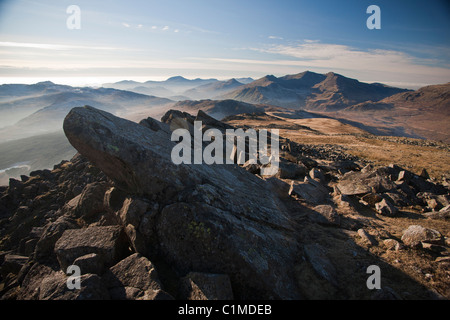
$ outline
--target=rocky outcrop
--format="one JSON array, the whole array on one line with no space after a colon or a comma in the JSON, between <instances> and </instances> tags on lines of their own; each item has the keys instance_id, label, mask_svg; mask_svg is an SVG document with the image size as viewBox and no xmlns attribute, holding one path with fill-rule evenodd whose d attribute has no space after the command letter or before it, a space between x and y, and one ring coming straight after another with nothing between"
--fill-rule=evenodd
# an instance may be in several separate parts
<instances>
[{"instance_id":1,"label":"rocky outcrop","mask_svg":"<svg viewBox=\"0 0 450 320\"><path fill-rule=\"evenodd\" d=\"M121 299L144 300L169 299L225 299L372 298L402 298L413 292L420 297L433 297L426 288L397 273L375 257L382 254L383 259L407 260L412 254L432 276L439 292L443 292L446 260L449 253L446 226L449 205L448 189L432 180L394 165L385 167L365 166L363 162L326 148L316 154L313 147L302 146L284 138L280 139L282 159L279 172L271 177L259 177L259 165L173 165L170 156L172 148L171 129L190 128L195 118L204 121L202 130L217 128L222 132L230 127L202 113L195 116L171 110L160 122L150 117L136 124L90 107L74 108L67 116L64 127L68 139L80 153L72 159L56 165L53 170L42 170L20 180L12 180L7 188L0 188L0 277L2 299ZM375 294L365 289L367 266L381 264L384 279L398 279L398 283ZM72 290L66 285L69 278L67 268L73 265L80 268L80 289ZM404 228L410 210L415 211L414 226ZM401 228L389 228L389 223L397 219Z\"/></svg>"},{"instance_id":2,"label":"rocky outcrop","mask_svg":"<svg viewBox=\"0 0 450 320\"><path fill-rule=\"evenodd\" d=\"M174 164L170 157L174 143L166 130L155 131L90 107L74 108L65 119L64 130L69 140L76 149L109 176L120 188L129 193L157 199L162 208L155 222L156 238L143 236L139 229L140 221L124 221L125 228L130 223L145 243L157 241L149 245L159 246L160 254L184 271L199 271L230 274L241 297L279 298L287 299L298 298L299 294L294 285L292 273L297 247L293 233L294 229L284 206L272 193L265 182L235 165L217 166ZM140 220L139 214L128 219ZM122 220L128 220L122 212ZM161 122L160 127L166 126Z\"/></svg>"}]
</instances>

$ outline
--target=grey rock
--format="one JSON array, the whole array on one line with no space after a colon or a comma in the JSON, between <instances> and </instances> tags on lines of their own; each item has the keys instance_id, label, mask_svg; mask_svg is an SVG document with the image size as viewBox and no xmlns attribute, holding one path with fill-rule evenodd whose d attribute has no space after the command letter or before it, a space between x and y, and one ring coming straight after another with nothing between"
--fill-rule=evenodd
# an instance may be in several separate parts
<instances>
[{"instance_id":1,"label":"grey rock","mask_svg":"<svg viewBox=\"0 0 450 320\"><path fill-rule=\"evenodd\" d=\"M298 197L304 200L313 204L320 204L324 203L329 196L328 190L322 185L318 182L306 176L304 182L292 181L290 186L289 195Z\"/></svg>"},{"instance_id":2,"label":"grey rock","mask_svg":"<svg viewBox=\"0 0 450 320\"><path fill-rule=\"evenodd\" d=\"M375 170L371 170L368 167L367 170L362 170L358 172L354 172L354 171L346 173L343 178L338 181L337 187L343 195L363 195L372 192L378 193L381 192L385 192L396 188L396 184L390 180L387 174L382 168Z\"/></svg>"},{"instance_id":3,"label":"grey rock","mask_svg":"<svg viewBox=\"0 0 450 320\"><path fill-rule=\"evenodd\" d=\"M383 244L387 250L393 250L398 251L404 248L402 244L398 241L394 239L385 239L383 242Z\"/></svg>"},{"instance_id":4,"label":"grey rock","mask_svg":"<svg viewBox=\"0 0 450 320\"><path fill-rule=\"evenodd\" d=\"M432 219L449 220L450 218L450 205L445 207L444 207L438 211L427 212L423 214L426 217Z\"/></svg>"},{"instance_id":5,"label":"grey rock","mask_svg":"<svg viewBox=\"0 0 450 320\"><path fill-rule=\"evenodd\" d=\"M117 226L106 226L98 227L94 226L83 229L76 229L66 230L58 240L55 245L55 251L62 270L66 270L69 265L73 264L75 259L90 253L95 253L100 257L103 264L107 267L112 265L126 255L128 244L121 228Z\"/></svg>"},{"instance_id":6,"label":"grey rock","mask_svg":"<svg viewBox=\"0 0 450 320\"><path fill-rule=\"evenodd\" d=\"M292 221L283 204L265 181L235 165L175 165L171 159L172 148L176 145L165 130L154 131L130 121L118 118L106 112L89 107L71 109L64 122L64 128L66 135L73 146L115 182L117 187L128 193L146 196L166 205L157 218L156 236L160 252L177 269L187 271L195 270L230 275L233 285L237 283L237 296L242 299L247 297L296 299L301 296L294 280L294 267L297 244ZM188 226L205 226L196 232Z\"/></svg>"},{"instance_id":7,"label":"grey rock","mask_svg":"<svg viewBox=\"0 0 450 320\"><path fill-rule=\"evenodd\" d=\"M437 245L443 244L444 239L442 235L439 231L432 229L426 228L419 225L412 225L403 231L403 234L401 239L404 244L411 247L417 247L421 245L421 242L424 242L434 244L439 244Z\"/></svg>"},{"instance_id":8,"label":"grey rock","mask_svg":"<svg viewBox=\"0 0 450 320\"><path fill-rule=\"evenodd\" d=\"M75 217L78 218L82 217L85 220L89 220L97 214L103 212L105 209L103 205L103 200L105 193L108 188L108 184L101 182L96 182L87 185L82 191L78 201L72 211Z\"/></svg>"},{"instance_id":9,"label":"grey rock","mask_svg":"<svg viewBox=\"0 0 450 320\"><path fill-rule=\"evenodd\" d=\"M391 288L386 286L382 288L378 290L377 290L372 294L371 299L372 300L403 300L400 295Z\"/></svg>"},{"instance_id":10,"label":"grey rock","mask_svg":"<svg viewBox=\"0 0 450 320\"><path fill-rule=\"evenodd\" d=\"M6 277L9 273L18 274L21 268L27 263L28 259L28 257L12 254L6 254L3 262L0 269L2 278L6 278Z\"/></svg>"},{"instance_id":11,"label":"grey rock","mask_svg":"<svg viewBox=\"0 0 450 320\"><path fill-rule=\"evenodd\" d=\"M110 189L106 191L104 196L103 205L105 208L109 208L110 210L117 211L122 207L127 195L126 193L115 187L111 187Z\"/></svg>"},{"instance_id":12,"label":"grey rock","mask_svg":"<svg viewBox=\"0 0 450 320\"><path fill-rule=\"evenodd\" d=\"M95 253L91 253L77 258L74 260L73 265L77 266L80 268L81 274L95 274L100 275L103 273L104 269L103 260L102 262L101 256Z\"/></svg>"},{"instance_id":13,"label":"grey rock","mask_svg":"<svg viewBox=\"0 0 450 320\"><path fill-rule=\"evenodd\" d=\"M269 298L283 297L285 299L293 299L299 296L292 278L292 267L295 254L296 243L290 236L290 231L281 229L270 223L264 224L258 221L254 221L244 215L234 215L215 207L210 206L204 203L178 203L167 206L163 209L156 228L161 247L167 258L175 264L179 270L187 272L193 270L210 273L229 274L236 295L240 297ZM250 210L247 215L251 214Z\"/></svg>"},{"instance_id":14,"label":"grey rock","mask_svg":"<svg viewBox=\"0 0 450 320\"><path fill-rule=\"evenodd\" d=\"M378 244L378 242L373 236L368 233L363 229L362 228L357 231L358 235L362 238L363 241L372 246L374 246Z\"/></svg>"},{"instance_id":15,"label":"grey rock","mask_svg":"<svg viewBox=\"0 0 450 320\"><path fill-rule=\"evenodd\" d=\"M391 204L388 200L384 199L383 200L375 204L375 208L379 214L391 217L395 216L398 212L398 209Z\"/></svg>"},{"instance_id":16,"label":"grey rock","mask_svg":"<svg viewBox=\"0 0 450 320\"><path fill-rule=\"evenodd\" d=\"M65 230L70 229L74 229L78 227L75 221L71 219L64 216L60 216L56 221L48 223L44 228L43 232L36 245L34 253L34 257L36 260L45 259L49 256L54 252L54 246L56 242L61 236Z\"/></svg>"},{"instance_id":17,"label":"grey rock","mask_svg":"<svg viewBox=\"0 0 450 320\"><path fill-rule=\"evenodd\" d=\"M321 183L325 183L325 176L321 170L316 168L314 168L310 170L309 175L311 178Z\"/></svg>"},{"instance_id":18,"label":"grey rock","mask_svg":"<svg viewBox=\"0 0 450 320\"><path fill-rule=\"evenodd\" d=\"M138 227L140 223L142 216L146 213L149 208L149 203L145 201L139 199L127 198L123 203L122 207L118 213L121 223L125 226L129 224L134 225L132 226Z\"/></svg>"},{"instance_id":19,"label":"grey rock","mask_svg":"<svg viewBox=\"0 0 450 320\"><path fill-rule=\"evenodd\" d=\"M334 265L328 257L326 253L326 249L318 244L309 244L304 246L304 251L307 259L317 274L332 284L333 286L338 287L338 280L337 273L336 269Z\"/></svg>"},{"instance_id":20,"label":"grey rock","mask_svg":"<svg viewBox=\"0 0 450 320\"><path fill-rule=\"evenodd\" d=\"M307 172L307 167L302 164L298 164L290 162L281 158L280 161L278 173L274 176L281 179L295 179L301 176L305 176Z\"/></svg>"},{"instance_id":21,"label":"grey rock","mask_svg":"<svg viewBox=\"0 0 450 320\"><path fill-rule=\"evenodd\" d=\"M380 194L372 193L368 193L361 198L361 201L362 203L371 207L374 208L376 203L380 202L384 199L383 198Z\"/></svg>"},{"instance_id":22,"label":"grey rock","mask_svg":"<svg viewBox=\"0 0 450 320\"><path fill-rule=\"evenodd\" d=\"M411 178L411 174L408 172L410 171L402 170L398 175L397 181L403 181L408 182Z\"/></svg>"},{"instance_id":23,"label":"grey rock","mask_svg":"<svg viewBox=\"0 0 450 320\"><path fill-rule=\"evenodd\" d=\"M32 265L24 277L21 283L21 289L17 298L19 300L35 300L39 299L39 289L43 279L50 276L54 276L55 272L52 268L38 262Z\"/></svg>"},{"instance_id":24,"label":"grey rock","mask_svg":"<svg viewBox=\"0 0 450 320\"><path fill-rule=\"evenodd\" d=\"M338 226L340 225L340 217L333 206L329 205L319 205L312 208L320 215L321 219L317 222L324 224Z\"/></svg>"},{"instance_id":25,"label":"grey rock","mask_svg":"<svg viewBox=\"0 0 450 320\"><path fill-rule=\"evenodd\" d=\"M146 258L137 253L135 253L122 260L110 268L103 278L110 293L112 299L119 300L145 300L164 299L162 298L171 299L170 295L162 290L162 286L159 280L158 274L153 264Z\"/></svg>"},{"instance_id":26,"label":"grey rock","mask_svg":"<svg viewBox=\"0 0 450 320\"><path fill-rule=\"evenodd\" d=\"M182 288L181 289L183 299L192 300L232 300L234 299L229 276L222 274L209 274L205 273L191 272L181 280L181 284Z\"/></svg>"},{"instance_id":27,"label":"grey rock","mask_svg":"<svg viewBox=\"0 0 450 320\"><path fill-rule=\"evenodd\" d=\"M69 289L67 285L67 276L61 272L56 272L46 277L42 281L39 287L39 300L109 300L110 298L109 293L103 284L101 279L98 275L90 274L85 274L80 277L80 289Z\"/></svg>"}]
</instances>

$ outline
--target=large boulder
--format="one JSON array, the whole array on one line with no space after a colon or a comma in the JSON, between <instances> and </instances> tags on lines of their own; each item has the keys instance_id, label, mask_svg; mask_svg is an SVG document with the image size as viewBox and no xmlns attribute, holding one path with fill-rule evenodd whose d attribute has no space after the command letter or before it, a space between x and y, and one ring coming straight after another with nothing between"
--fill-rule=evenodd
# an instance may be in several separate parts
<instances>
[{"instance_id":1,"label":"large boulder","mask_svg":"<svg viewBox=\"0 0 450 320\"><path fill-rule=\"evenodd\" d=\"M375 193L386 192L392 190L396 188L396 184L391 180L388 174L390 172L386 172L386 168L381 168L369 170L353 171L346 173L337 185L337 187L342 195L362 195L373 192Z\"/></svg>"},{"instance_id":2,"label":"large boulder","mask_svg":"<svg viewBox=\"0 0 450 320\"><path fill-rule=\"evenodd\" d=\"M305 177L303 182L292 180L290 185L289 194L291 196L296 197L309 203L318 205L326 202L326 201L329 196L329 192L326 187L319 182L309 177Z\"/></svg>"},{"instance_id":3,"label":"large boulder","mask_svg":"<svg viewBox=\"0 0 450 320\"><path fill-rule=\"evenodd\" d=\"M409 246L414 247L420 246L422 242L426 243L437 244L443 244L444 240L443 236L439 231L432 229L426 228L422 226L418 225L412 225L403 231L403 234L401 239L405 245Z\"/></svg>"},{"instance_id":4,"label":"large boulder","mask_svg":"<svg viewBox=\"0 0 450 320\"><path fill-rule=\"evenodd\" d=\"M173 299L169 294L162 290L162 287L158 277L158 274L153 264L146 258L137 253L136 253L127 257L111 267L107 273L103 277L112 299L117 300L140 300Z\"/></svg>"},{"instance_id":5,"label":"large boulder","mask_svg":"<svg viewBox=\"0 0 450 320\"><path fill-rule=\"evenodd\" d=\"M70 289L67 285L67 276L61 272L56 272L44 278L43 278L38 289L39 293L38 299L41 300L106 300L110 299L109 294L100 277L94 274L87 274L80 276L79 280L80 282L80 289Z\"/></svg>"},{"instance_id":6,"label":"large boulder","mask_svg":"<svg viewBox=\"0 0 450 320\"><path fill-rule=\"evenodd\" d=\"M113 180L119 188L126 192L158 202L161 208L148 219L147 214L121 214L132 228L127 233L132 234L133 228L142 234L156 230L151 236L159 248L160 254L180 272L185 273L193 271L218 274L229 274L238 298L266 298L295 299L300 297L294 274L294 267L298 254L298 247L292 220L282 202L272 190L270 184L236 165L204 165L174 164L171 159L172 148L177 144L172 142L168 124L152 124L151 128L128 121L91 107L73 108L64 121L64 130L68 139L74 147ZM144 229L139 219L147 221Z\"/></svg>"},{"instance_id":7,"label":"large boulder","mask_svg":"<svg viewBox=\"0 0 450 320\"><path fill-rule=\"evenodd\" d=\"M277 229L275 225L264 224L260 221L254 221L243 215L235 215L218 208L202 203L178 203L165 207L162 212L156 229L162 250L169 261L176 265L178 270L182 272L196 271L208 273L224 273L230 275L236 295L242 298L283 298L288 299L298 297L294 281L291 277L295 254L298 249L288 230Z\"/></svg>"}]
</instances>

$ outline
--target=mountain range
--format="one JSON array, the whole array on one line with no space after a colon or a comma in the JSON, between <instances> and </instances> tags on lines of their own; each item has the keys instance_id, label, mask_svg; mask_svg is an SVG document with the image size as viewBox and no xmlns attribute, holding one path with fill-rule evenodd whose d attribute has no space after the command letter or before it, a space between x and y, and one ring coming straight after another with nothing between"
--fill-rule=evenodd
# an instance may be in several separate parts
<instances>
[{"instance_id":1,"label":"mountain range","mask_svg":"<svg viewBox=\"0 0 450 320\"><path fill-rule=\"evenodd\" d=\"M248 83L253 82L253 78L247 78L231 79L222 81L215 79L187 79L181 76L175 76L163 81L153 81L139 82L126 80L114 83L109 83L103 84L103 87L130 91L150 95L168 98L175 100L187 100L191 99L195 100L200 99L213 98L223 94L231 90Z\"/></svg>"},{"instance_id":2,"label":"mountain range","mask_svg":"<svg viewBox=\"0 0 450 320\"><path fill-rule=\"evenodd\" d=\"M219 120L226 117L246 113L272 112L292 119L331 119L377 135L399 136L437 140L450 143L450 83L425 87L415 91L387 86L379 83L366 83L334 73L321 74L308 71L280 77L268 75L259 79L243 78L220 81L216 79L187 79L180 76L170 78L164 81L148 81L143 83L134 81L122 81L97 88L60 85L47 81L31 85L17 84L0 85L0 171L6 168L12 168L24 162L31 164L30 169L40 169L44 162L47 166L67 158L67 153L73 151L62 143L62 123L69 110L78 106L89 105L135 122L150 116L159 120L170 108L196 115L199 109ZM61 147L61 151L54 150L51 144L44 143L50 133L57 143L53 144ZM14 141L18 148L11 152ZM153 92L159 95L148 95Z\"/></svg>"},{"instance_id":3,"label":"mountain range","mask_svg":"<svg viewBox=\"0 0 450 320\"><path fill-rule=\"evenodd\" d=\"M260 103L271 104L294 109L303 109L319 111L330 111L339 110L360 103L367 101L377 101L395 94L409 91L405 89L392 87L378 83L367 84L332 72L325 74L320 74L308 71L297 74L284 76L279 78L272 75L269 75L248 84L240 87L235 90L224 95L223 98L233 99L250 103Z\"/></svg>"}]
</instances>

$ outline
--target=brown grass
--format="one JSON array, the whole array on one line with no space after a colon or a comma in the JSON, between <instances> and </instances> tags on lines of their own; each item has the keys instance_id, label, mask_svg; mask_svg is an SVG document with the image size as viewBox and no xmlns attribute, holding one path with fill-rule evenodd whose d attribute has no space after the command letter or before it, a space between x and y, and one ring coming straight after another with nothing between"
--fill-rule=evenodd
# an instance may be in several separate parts
<instances>
[{"instance_id":1,"label":"brown grass","mask_svg":"<svg viewBox=\"0 0 450 320\"><path fill-rule=\"evenodd\" d=\"M388 165L393 163L418 174L425 168L432 177L439 180L444 176L450 177L450 155L449 148L445 149L434 146L422 146L423 141L417 140L419 145L413 145L392 141L380 140L373 136L369 135L363 130L347 124L344 124L334 119L319 118L307 119L291 119L278 117L280 121L275 122L280 125L290 123L306 126L313 130L295 130L291 129L287 126L280 130L280 135L300 144L319 145L331 144L345 147L348 153L355 156L378 165ZM274 122L271 116L266 122L264 119L244 121L246 126L262 128ZM244 123L241 121L234 121L229 124L238 125ZM414 139L408 139L414 142Z\"/></svg>"}]
</instances>

